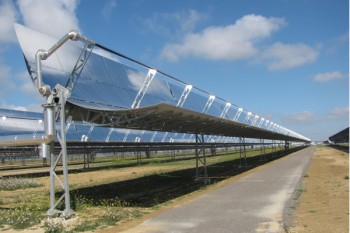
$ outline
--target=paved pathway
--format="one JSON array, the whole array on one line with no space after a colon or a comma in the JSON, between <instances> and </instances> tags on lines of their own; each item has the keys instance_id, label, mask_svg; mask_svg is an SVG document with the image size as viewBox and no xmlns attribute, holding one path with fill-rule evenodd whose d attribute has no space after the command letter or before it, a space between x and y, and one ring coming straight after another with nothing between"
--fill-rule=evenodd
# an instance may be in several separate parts
<instances>
[{"instance_id":1,"label":"paved pathway","mask_svg":"<svg viewBox=\"0 0 350 233\"><path fill-rule=\"evenodd\" d=\"M231 183L206 194L194 200L165 212L147 220L138 226L127 231L135 233L247 233L264 232L269 233L278 232L284 232L282 220L285 208L291 208L287 205L307 168L310 161L311 157L315 151L315 147L308 147L275 162L253 173Z\"/></svg>"}]
</instances>

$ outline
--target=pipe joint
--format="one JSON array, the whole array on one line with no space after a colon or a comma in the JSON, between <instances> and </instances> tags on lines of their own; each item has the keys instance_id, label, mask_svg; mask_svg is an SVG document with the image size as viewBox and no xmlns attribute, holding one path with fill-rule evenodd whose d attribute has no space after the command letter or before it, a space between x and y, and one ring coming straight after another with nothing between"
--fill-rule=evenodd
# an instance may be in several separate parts
<instances>
[{"instance_id":1,"label":"pipe joint","mask_svg":"<svg viewBox=\"0 0 350 233\"><path fill-rule=\"evenodd\" d=\"M69 31L68 35L71 40L75 41L79 40L81 36L79 32L75 30L74 30L70 32Z\"/></svg>"},{"instance_id":2,"label":"pipe joint","mask_svg":"<svg viewBox=\"0 0 350 233\"><path fill-rule=\"evenodd\" d=\"M38 51L36 55L40 60L46 60L47 59L49 55L47 51L41 49L39 50Z\"/></svg>"}]
</instances>

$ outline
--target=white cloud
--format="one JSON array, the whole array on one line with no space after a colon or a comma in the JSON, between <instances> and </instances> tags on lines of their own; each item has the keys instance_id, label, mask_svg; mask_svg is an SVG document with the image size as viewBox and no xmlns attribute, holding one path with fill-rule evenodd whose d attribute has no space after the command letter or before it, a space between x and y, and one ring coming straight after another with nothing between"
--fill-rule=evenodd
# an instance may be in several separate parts
<instances>
[{"instance_id":1,"label":"white cloud","mask_svg":"<svg viewBox=\"0 0 350 233\"><path fill-rule=\"evenodd\" d=\"M18 18L18 14L13 3L9 0L6 0L1 2L0 3L0 42L14 42L16 38L13 26L14 22L16 22L17 18Z\"/></svg>"},{"instance_id":2,"label":"white cloud","mask_svg":"<svg viewBox=\"0 0 350 233\"><path fill-rule=\"evenodd\" d=\"M78 2L77 0L44 0L46 1L38 0L18 0L18 4L20 12L23 17L23 20L26 26L35 30L43 32L52 36L60 38L68 32L72 30L79 30L78 20L75 14L75 10Z\"/></svg>"},{"instance_id":3,"label":"white cloud","mask_svg":"<svg viewBox=\"0 0 350 233\"><path fill-rule=\"evenodd\" d=\"M12 81L11 76L11 68L7 65L3 63L1 57L0 60L0 84L1 82L0 91L0 99L2 99L9 93L13 92L13 91L16 86L14 82Z\"/></svg>"},{"instance_id":4,"label":"white cloud","mask_svg":"<svg viewBox=\"0 0 350 233\"><path fill-rule=\"evenodd\" d=\"M31 79L29 73L28 75L28 71L21 71L23 72L19 73L16 75L19 82L20 83L18 87L22 94L23 93L27 98L34 99L39 99L38 96L38 94Z\"/></svg>"},{"instance_id":5,"label":"white cloud","mask_svg":"<svg viewBox=\"0 0 350 233\"><path fill-rule=\"evenodd\" d=\"M301 112L295 113L285 116L284 115L284 120L288 122L306 123L310 123L310 122L314 121L315 117L314 113L309 111L303 111Z\"/></svg>"},{"instance_id":6,"label":"white cloud","mask_svg":"<svg viewBox=\"0 0 350 233\"><path fill-rule=\"evenodd\" d=\"M258 53L258 49L256 47L256 43L261 40L270 36L273 32L278 30L285 23L283 19L277 18L267 18L257 15L247 15L237 20L234 24L222 27L209 27L198 33L187 33L184 38L183 42L179 44L166 44L161 53L161 56L171 61L175 61L182 57L193 56L202 57L215 60L229 60L231 61L248 58Z\"/></svg>"},{"instance_id":7,"label":"white cloud","mask_svg":"<svg viewBox=\"0 0 350 233\"><path fill-rule=\"evenodd\" d=\"M204 20L207 18L207 14L198 12L198 11L190 9L191 10L186 10L178 11L170 13L158 12L154 13L152 17L147 19L143 20L144 25L149 29L155 33L163 37L173 38L183 37L187 33L191 32L195 28L199 22Z\"/></svg>"},{"instance_id":8,"label":"white cloud","mask_svg":"<svg viewBox=\"0 0 350 233\"><path fill-rule=\"evenodd\" d=\"M295 44L284 44L279 42L274 44L263 52L262 53L259 60L266 62L269 70L281 70L288 69L300 66L314 62L317 58L318 54L318 51L306 45L301 43Z\"/></svg>"},{"instance_id":9,"label":"white cloud","mask_svg":"<svg viewBox=\"0 0 350 233\"><path fill-rule=\"evenodd\" d=\"M333 71L335 72L330 72L322 73L315 75L313 79L316 82L326 82L338 79L341 79L345 77L346 76L339 71Z\"/></svg>"},{"instance_id":10,"label":"white cloud","mask_svg":"<svg viewBox=\"0 0 350 233\"><path fill-rule=\"evenodd\" d=\"M326 119L330 120L339 119L345 117L349 118L349 107L347 106L343 107L337 107L333 109L327 114Z\"/></svg>"},{"instance_id":11,"label":"white cloud","mask_svg":"<svg viewBox=\"0 0 350 233\"><path fill-rule=\"evenodd\" d=\"M27 26L34 29L59 38L68 32L73 29L79 30L78 20L75 14L76 7L79 0L19 0L14 4L15 1L9 0L0 0L0 43L7 43L16 41L13 24L18 21L22 22ZM0 53L0 83L2 84L0 88L0 106L8 108L22 110L40 110L41 108L40 104L41 102L32 83L28 73L23 71L21 72L13 71L10 66L3 63L4 59L2 58L4 55ZM18 93L15 98L25 98L28 106L19 106L7 103L13 94L14 93Z\"/></svg>"},{"instance_id":12,"label":"white cloud","mask_svg":"<svg viewBox=\"0 0 350 233\"><path fill-rule=\"evenodd\" d=\"M109 20L112 15L113 11L117 5L117 4L116 0L110 0L106 2L102 10L102 15L105 20Z\"/></svg>"}]
</instances>

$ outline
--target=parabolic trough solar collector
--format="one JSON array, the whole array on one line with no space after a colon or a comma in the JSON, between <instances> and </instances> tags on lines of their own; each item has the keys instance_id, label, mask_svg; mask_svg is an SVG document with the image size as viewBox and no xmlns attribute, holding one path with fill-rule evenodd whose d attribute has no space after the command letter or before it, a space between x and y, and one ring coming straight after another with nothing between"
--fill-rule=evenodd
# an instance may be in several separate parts
<instances>
[{"instance_id":1,"label":"parabolic trough solar collector","mask_svg":"<svg viewBox=\"0 0 350 233\"><path fill-rule=\"evenodd\" d=\"M93 42L88 39L89 43L78 41L68 41L48 58L41 63L43 83L53 88L58 84L70 90L66 104L66 117L70 120L109 127L157 131L196 134L219 135L223 136L293 141L300 142L310 142L308 138L258 116L211 94L163 73ZM32 30L16 23L15 28L18 39L24 54L30 76L36 87L36 74L37 70L35 56L40 49L46 50L52 47L59 39ZM154 136L158 133L154 132Z\"/></svg>"}]
</instances>

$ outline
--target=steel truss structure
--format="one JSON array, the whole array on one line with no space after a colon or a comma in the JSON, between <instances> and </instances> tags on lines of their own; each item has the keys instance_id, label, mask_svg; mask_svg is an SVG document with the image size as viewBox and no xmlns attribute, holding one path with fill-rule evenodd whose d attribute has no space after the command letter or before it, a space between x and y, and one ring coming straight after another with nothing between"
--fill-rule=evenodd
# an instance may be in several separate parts
<instances>
[{"instance_id":1,"label":"steel truss structure","mask_svg":"<svg viewBox=\"0 0 350 233\"><path fill-rule=\"evenodd\" d=\"M246 160L245 145L245 138L265 139L302 142L310 141L303 136L249 112L229 102L128 57L105 47L82 36L78 32L72 31L52 45L53 38L17 25L16 32L26 59L28 70L37 90L43 99L45 134L42 144L44 157L50 157L50 208L48 212L49 217L60 213L56 208L59 203L64 200L65 208L61 213L62 217L71 217L74 213L70 207L68 174L67 161L66 132L70 124L66 125L66 121L85 122L91 124L91 132L95 125L117 128L130 129L125 133L124 142L129 136L131 129L146 130L154 131L151 142L155 140L158 131L166 132L160 141L167 142L169 134L176 134L183 133L195 135L196 149L196 177L208 181L205 150L205 134L210 141L222 136L234 138L238 137L242 146L240 156ZM59 180L55 170L59 160L62 160L64 177L63 181ZM61 151L56 158L53 154L53 143L56 136L61 146ZM56 202L54 185L56 180L63 189L63 194ZM60 120L60 131L56 134L55 125L56 120ZM107 143L110 139L114 130L112 128L105 139ZM101 50L109 55L109 57L101 56ZM123 63L119 59L124 59L130 66ZM33 60L33 49L37 50ZM146 72L137 70L146 68ZM44 45L50 49L43 50ZM55 54L55 58L50 57Z\"/></svg>"},{"instance_id":2,"label":"steel truss structure","mask_svg":"<svg viewBox=\"0 0 350 233\"><path fill-rule=\"evenodd\" d=\"M196 159L196 180L200 180L202 179L205 183L209 182L206 159L205 146L204 136L202 133L200 136L197 134L195 135L196 145L195 153ZM201 155L202 153L202 157Z\"/></svg>"}]
</instances>

